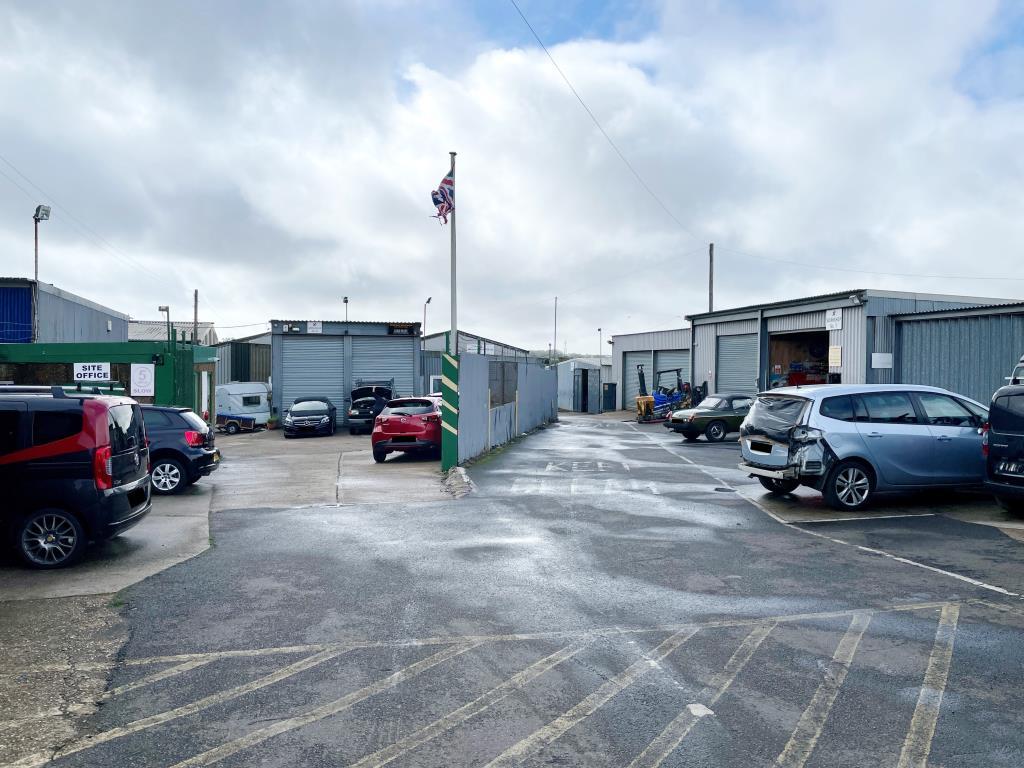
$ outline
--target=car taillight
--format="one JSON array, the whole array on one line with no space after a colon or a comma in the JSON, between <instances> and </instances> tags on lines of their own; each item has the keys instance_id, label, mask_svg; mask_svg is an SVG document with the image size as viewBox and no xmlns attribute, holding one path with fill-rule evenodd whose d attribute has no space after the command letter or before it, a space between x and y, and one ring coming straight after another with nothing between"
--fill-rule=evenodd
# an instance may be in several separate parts
<instances>
[{"instance_id":1,"label":"car taillight","mask_svg":"<svg viewBox=\"0 0 1024 768\"><path fill-rule=\"evenodd\" d=\"M424 422L429 423L440 423L441 419L439 414L429 414L422 417Z\"/></svg>"},{"instance_id":2,"label":"car taillight","mask_svg":"<svg viewBox=\"0 0 1024 768\"><path fill-rule=\"evenodd\" d=\"M109 445L98 447L95 451L93 458L93 470L94 480L97 490L105 490L113 488L112 467L112 450Z\"/></svg>"},{"instance_id":3,"label":"car taillight","mask_svg":"<svg viewBox=\"0 0 1024 768\"><path fill-rule=\"evenodd\" d=\"M982 435L982 442L981 446L982 454L986 459L989 455L989 436L990 424L986 421L979 430Z\"/></svg>"},{"instance_id":4,"label":"car taillight","mask_svg":"<svg viewBox=\"0 0 1024 768\"><path fill-rule=\"evenodd\" d=\"M185 432L185 439L187 444L191 447L201 447L204 442L204 434L197 431L187 430Z\"/></svg>"}]
</instances>

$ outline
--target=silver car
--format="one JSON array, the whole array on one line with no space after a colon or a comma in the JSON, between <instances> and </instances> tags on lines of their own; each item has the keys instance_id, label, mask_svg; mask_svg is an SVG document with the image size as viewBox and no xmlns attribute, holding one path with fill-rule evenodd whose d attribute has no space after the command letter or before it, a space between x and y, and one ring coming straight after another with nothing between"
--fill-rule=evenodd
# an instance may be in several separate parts
<instances>
[{"instance_id":1,"label":"silver car","mask_svg":"<svg viewBox=\"0 0 1024 768\"><path fill-rule=\"evenodd\" d=\"M755 476L771 494L786 494L803 484L821 491L827 504L835 509L856 510L868 504L876 492L890 492L937 487L959 487L980 485L986 475L980 426L987 421L988 408L972 400L940 388L908 385L819 385L780 388L759 394L740 428L741 469Z\"/></svg>"}]
</instances>

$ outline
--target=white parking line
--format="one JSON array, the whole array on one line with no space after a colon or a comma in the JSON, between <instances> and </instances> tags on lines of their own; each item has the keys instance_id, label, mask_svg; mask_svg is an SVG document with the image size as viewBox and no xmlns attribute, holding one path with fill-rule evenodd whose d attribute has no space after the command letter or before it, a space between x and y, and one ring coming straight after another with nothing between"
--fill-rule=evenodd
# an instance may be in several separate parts
<instances>
[{"instance_id":1,"label":"white parking line","mask_svg":"<svg viewBox=\"0 0 1024 768\"><path fill-rule=\"evenodd\" d=\"M872 516L864 516L840 518L833 518L802 520L794 520L789 523L791 525L799 525L819 523L832 523L871 520L896 519L920 517L936 516L936 513L909 513L905 514L882 515Z\"/></svg>"}]
</instances>

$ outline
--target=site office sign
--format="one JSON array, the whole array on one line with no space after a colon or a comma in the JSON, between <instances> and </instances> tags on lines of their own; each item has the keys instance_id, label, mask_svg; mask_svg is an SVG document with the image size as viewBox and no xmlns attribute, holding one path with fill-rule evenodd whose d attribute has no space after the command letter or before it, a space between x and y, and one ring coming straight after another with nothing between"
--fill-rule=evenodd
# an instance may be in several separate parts
<instances>
[{"instance_id":1,"label":"site office sign","mask_svg":"<svg viewBox=\"0 0 1024 768\"><path fill-rule=\"evenodd\" d=\"M86 363L73 363L73 380L76 382L105 382L111 380L110 366L110 362L90 362Z\"/></svg>"}]
</instances>

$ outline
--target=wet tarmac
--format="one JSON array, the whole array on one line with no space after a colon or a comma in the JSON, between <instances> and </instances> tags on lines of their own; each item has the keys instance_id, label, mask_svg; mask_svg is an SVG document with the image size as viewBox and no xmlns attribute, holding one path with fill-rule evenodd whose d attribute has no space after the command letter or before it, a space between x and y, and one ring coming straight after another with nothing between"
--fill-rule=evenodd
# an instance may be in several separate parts
<instances>
[{"instance_id":1,"label":"wet tarmac","mask_svg":"<svg viewBox=\"0 0 1024 768\"><path fill-rule=\"evenodd\" d=\"M735 445L682 445L665 431L581 417L543 431L469 468L478 491L459 500L360 503L284 509L226 509L213 517L215 548L125 591L123 615L130 634L98 712L85 722L91 736L67 742L51 764L62 766L540 766L1019 766L1024 764L1024 602L988 585L1021 564L1019 543L981 536L957 558L958 529L914 519L872 541L881 548L899 537L918 558L946 545L943 568L927 568L857 548L855 523L828 539L776 521L739 492L750 482L735 466ZM46 765L52 754L37 752L14 765ZM968 569L978 584L955 576Z\"/></svg>"}]
</instances>

